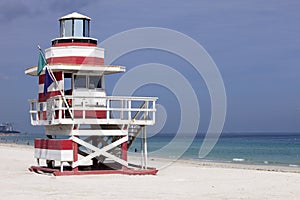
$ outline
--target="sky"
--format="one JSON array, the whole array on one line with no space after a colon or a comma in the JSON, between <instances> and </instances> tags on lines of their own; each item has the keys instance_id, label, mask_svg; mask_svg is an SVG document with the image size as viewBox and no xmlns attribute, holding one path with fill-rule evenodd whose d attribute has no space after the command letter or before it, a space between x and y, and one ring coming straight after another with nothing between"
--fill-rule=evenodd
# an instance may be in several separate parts
<instances>
[{"instance_id":1,"label":"sky","mask_svg":"<svg viewBox=\"0 0 300 200\"><path fill-rule=\"evenodd\" d=\"M0 39L1 43L0 80L1 97L0 102L0 122L13 122L16 129L32 133L44 130L30 125L28 99L37 98L37 77L28 76L24 74L24 68L37 65L38 55L37 47L38 43L43 49L51 47L51 40L59 36L58 18L75 11L86 15L92 18L91 31L91 36L98 39L99 43L113 35L133 28L152 27L159 27L171 29L182 33L192 38L204 47L216 64L222 76L226 91L227 99L227 111L223 132L300 132L300 126L300 25L300 2L296 0L261 0L199 0L183 1L167 0L161 1L129 0L125 1L119 0L101 1L83 0L51 0L47 1L27 0L1 0L0 5L0 18L1 26ZM127 54L116 60L114 64L126 65L127 71L140 64L153 62L165 64L181 72L190 82L200 103L201 117L198 132L206 132L210 118L210 102L209 95L201 76L195 76L195 71L186 61L171 54L164 52L152 50L145 50ZM155 85L140 88L135 94L147 94L160 97L159 103L165 106L168 115L168 119L163 131L172 132L178 128L178 103L168 89ZM107 79L106 85L109 95L120 74Z\"/></svg>"}]
</instances>

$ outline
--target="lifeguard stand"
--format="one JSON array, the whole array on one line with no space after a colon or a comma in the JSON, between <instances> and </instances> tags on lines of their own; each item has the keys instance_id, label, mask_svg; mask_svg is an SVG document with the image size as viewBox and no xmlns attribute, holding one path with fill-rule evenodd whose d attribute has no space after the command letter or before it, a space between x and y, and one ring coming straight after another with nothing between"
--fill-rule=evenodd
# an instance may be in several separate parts
<instances>
[{"instance_id":1,"label":"lifeguard stand","mask_svg":"<svg viewBox=\"0 0 300 200\"><path fill-rule=\"evenodd\" d=\"M34 139L34 156L37 160L38 166L29 167L31 171L40 172L49 172L55 175L102 174L112 173L131 174L157 174L157 169L147 167L146 126L155 124L155 104L157 97L137 97L107 96L105 88L105 76L111 74L125 72L125 66L104 66L104 49L97 47L97 39L90 38L90 18L75 12L58 19L60 23L60 37L52 40L52 46L45 50L45 57L48 64L47 68L51 71L55 80L44 93L45 75L45 70L39 75L38 88L38 99L30 101L30 110L31 124L35 126L44 126L47 139ZM126 152L138 135L141 135L141 165L133 165L128 163ZM37 66L25 69L25 74L35 76L37 75Z\"/></svg>"}]
</instances>

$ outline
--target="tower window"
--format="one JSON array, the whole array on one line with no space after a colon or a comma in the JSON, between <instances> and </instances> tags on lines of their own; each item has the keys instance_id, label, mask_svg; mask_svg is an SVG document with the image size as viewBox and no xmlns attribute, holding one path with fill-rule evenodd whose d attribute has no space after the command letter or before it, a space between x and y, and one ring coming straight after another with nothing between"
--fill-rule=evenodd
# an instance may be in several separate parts
<instances>
[{"instance_id":1,"label":"tower window","mask_svg":"<svg viewBox=\"0 0 300 200\"><path fill-rule=\"evenodd\" d=\"M89 37L90 33L89 32L90 27L89 29L89 23L91 23L87 20L84 20L84 35L82 36L87 37Z\"/></svg>"},{"instance_id":2,"label":"tower window","mask_svg":"<svg viewBox=\"0 0 300 200\"><path fill-rule=\"evenodd\" d=\"M87 88L87 77L84 75L78 75L74 76L74 85L75 89L80 88Z\"/></svg>"},{"instance_id":3,"label":"tower window","mask_svg":"<svg viewBox=\"0 0 300 200\"><path fill-rule=\"evenodd\" d=\"M70 19L62 21L63 28L62 31L63 31L62 34L63 37L71 37L72 35L72 19Z\"/></svg>"},{"instance_id":4,"label":"tower window","mask_svg":"<svg viewBox=\"0 0 300 200\"><path fill-rule=\"evenodd\" d=\"M89 20L83 19L64 19L60 21L60 36L63 37L89 37L90 33L89 27L90 27L89 23L90 24Z\"/></svg>"},{"instance_id":5,"label":"tower window","mask_svg":"<svg viewBox=\"0 0 300 200\"><path fill-rule=\"evenodd\" d=\"M74 88L77 89L79 88L92 89L102 88L102 81L101 76L83 75L74 75Z\"/></svg>"},{"instance_id":6,"label":"tower window","mask_svg":"<svg viewBox=\"0 0 300 200\"><path fill-rule=\"evenodd\" d=\"M64 88L65 94L70 93L69 91L73 90L72 89L72 74L70 73L64 73Z\"/></svg>"},{"instance_id":7,"label":"tower window","mask_svg":"<svg viewBox=\"0 0 300 200\"><path fill-rule=\"evenodd\" d=\"M81 37L83 36L83 20L75 19L74 22L74 36Z\"/></svg>"},{"instance_id":8,"label":"tower window","mask_svg":"<svg viewBox=\"0 0 300 200\"><path fill-rule=\"evenodd\" d=\"M98 76L89 76L89 89L101 88L101 78Z\"/></svg>"}]
</instances>

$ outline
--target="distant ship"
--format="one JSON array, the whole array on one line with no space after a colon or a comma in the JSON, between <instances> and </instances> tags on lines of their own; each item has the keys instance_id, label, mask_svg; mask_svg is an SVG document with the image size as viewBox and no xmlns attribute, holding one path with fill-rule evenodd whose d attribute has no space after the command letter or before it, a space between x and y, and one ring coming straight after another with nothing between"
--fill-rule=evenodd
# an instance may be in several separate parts
<instances>
[{"instance_id":1,"label":"distant ship","mask_svg":"<svg viewBox=\"0 0 300 200\"><path fill-rule=\"evenodd\" d=\"M10 123L1 123L0 126L0 135L1 133L8 134L17 134L21 132L14 130L12 124Z\"/></svg>"}]
</instances>

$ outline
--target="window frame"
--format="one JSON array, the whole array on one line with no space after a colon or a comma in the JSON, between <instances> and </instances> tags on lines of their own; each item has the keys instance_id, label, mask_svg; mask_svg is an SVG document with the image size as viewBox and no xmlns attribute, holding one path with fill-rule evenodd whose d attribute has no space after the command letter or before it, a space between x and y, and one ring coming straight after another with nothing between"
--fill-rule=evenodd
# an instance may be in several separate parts
<instances>
[{"instance_id":1,"label":"window frame","mask_svg":"<svg viewBox=\"0 0 300 200\"><path fill-rule=\"evenodd\" d=\"M83 74L79 73L81 74L73 74L72 77L72 89L74 90L83 89L90 90L105 89L104 86L104 75L99 75L87 74ZM78 76L85 76L85 83L86 87L84 88L85 87L76 88L75 83L75 77ZM96 86L92 89L90 87L90 78L91 76L96 77L100 78L99 79L99 80ZM100 88L97 87L99 82L100 82L101 86Z\"/></svg>"},{"instance_id":2,"label":"window frame","mask_svg":"<svg viewBox=\"0 0 300 200\"><path fill-rule=\"evenodd\" d=\"M63 37L90 37L90 20L86 19L74 18L70 18L72 19L64 19L60 21L60 36ZM75 36L75 23L77 20L82 22L81 25L81 35L77 36ZM71 21L71 35L66 36L66 21Z\"/></svg>"}]
</instances>

